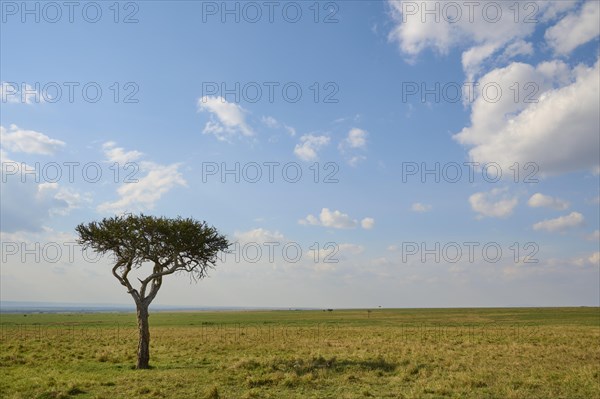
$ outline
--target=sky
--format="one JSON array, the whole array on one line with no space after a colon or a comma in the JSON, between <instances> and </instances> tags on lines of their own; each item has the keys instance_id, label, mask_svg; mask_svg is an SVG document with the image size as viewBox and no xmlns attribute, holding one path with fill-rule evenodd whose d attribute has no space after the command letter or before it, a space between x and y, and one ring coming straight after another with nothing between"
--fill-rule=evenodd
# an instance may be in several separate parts
<instances>
[{"instance_id":1,"label":"sky","mask_svg":"<svg viewBox=\"0 0 600 399\"><path fill-rule=\"evenodd\" d=\"M225 234L233 245L207 278L196 284L183 274L168 277L153 304L187 306L338 307L600 306L600 115L599 1L417 2L393 1L199 2L195 1L0 2L1 239L0 300L17 301L130 304L131 299L111 273L111 260L76 245L75 225L130 212L203 220Z\"/></svg>"}]
</instances>

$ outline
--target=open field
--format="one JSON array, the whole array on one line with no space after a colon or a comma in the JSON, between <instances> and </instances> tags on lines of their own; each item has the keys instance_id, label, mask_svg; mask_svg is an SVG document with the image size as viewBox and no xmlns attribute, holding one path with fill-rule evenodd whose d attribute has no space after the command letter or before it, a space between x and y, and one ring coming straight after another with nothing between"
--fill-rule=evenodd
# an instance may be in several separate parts
<instances>
[{"instance_id":1,"label":"open field","mask_svg":"<svg viewBox=\"0 0 600 399\"><path fill-rule=\"evenodd\" d=\"M137 342L134 313L56 314L2 314L0 342L0 398L364 398L600 398L600 308L499 308L494 309L394 309L314 311L191 312L151 313L151 370L134 370Z\"/></svg>"}]
</instances>

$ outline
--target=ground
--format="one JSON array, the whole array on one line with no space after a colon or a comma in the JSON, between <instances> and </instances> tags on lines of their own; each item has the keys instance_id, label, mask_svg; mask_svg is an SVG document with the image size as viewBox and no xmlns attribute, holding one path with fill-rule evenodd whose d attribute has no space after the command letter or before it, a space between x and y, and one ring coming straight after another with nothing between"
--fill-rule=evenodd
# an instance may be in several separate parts
<instances>
[{"instance_id":1,"label":"ground","mask_svg":"<svg viewBox=\"0 0 600 399\"><path fill-rule=\"evenodd\" d=\"M313 311L302 310L225 312L151 312L151 370L134 370L137 340L135 313L44 314L2 314L0 342L0 397L8 398L370 398L600 398L600 308L576 308L438 309L392 309Z\"/></svg>"}]
</instances>

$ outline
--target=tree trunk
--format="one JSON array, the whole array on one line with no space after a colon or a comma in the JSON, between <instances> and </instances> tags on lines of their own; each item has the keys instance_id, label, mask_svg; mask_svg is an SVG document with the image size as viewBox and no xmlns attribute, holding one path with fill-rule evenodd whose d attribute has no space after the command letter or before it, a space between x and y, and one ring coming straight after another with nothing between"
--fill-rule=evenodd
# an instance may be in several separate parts
<instances>
[{"instance_id":1,"label":"tree trunk","mask_svg":"<svg viewBox=\"0 0 600 399\"><path fill-rule=\"evenodd\" d=\"M149 350L150 338L149 323L148 319L149 315L148 310L148 305L144 304L138 304L137 309L137 314L139 333L138 352L138 356L136 368L139 369L149 369L149 361L150 355Z\"/></svg>"}]
</instances>

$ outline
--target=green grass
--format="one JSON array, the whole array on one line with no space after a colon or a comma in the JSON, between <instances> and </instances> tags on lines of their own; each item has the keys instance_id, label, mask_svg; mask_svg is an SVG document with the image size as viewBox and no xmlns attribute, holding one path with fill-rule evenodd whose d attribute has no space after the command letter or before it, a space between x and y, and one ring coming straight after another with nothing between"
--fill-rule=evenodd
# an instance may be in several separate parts
<instances>
[{"instance_id":1,"label":"green grass","mask_svg":"<svg viewBox=\"0 0 600 399\"><path fill-rule=\"evenodd\" d=\"M376 309L369 313L365 310L209 312L156 312L151 314L151 370L134 370L137 336L134 313L76 314L4 314L0 317L0 398L360 398L600 398L600 308L500 308L494 309Z\"/></svg>"}]
</instances>

